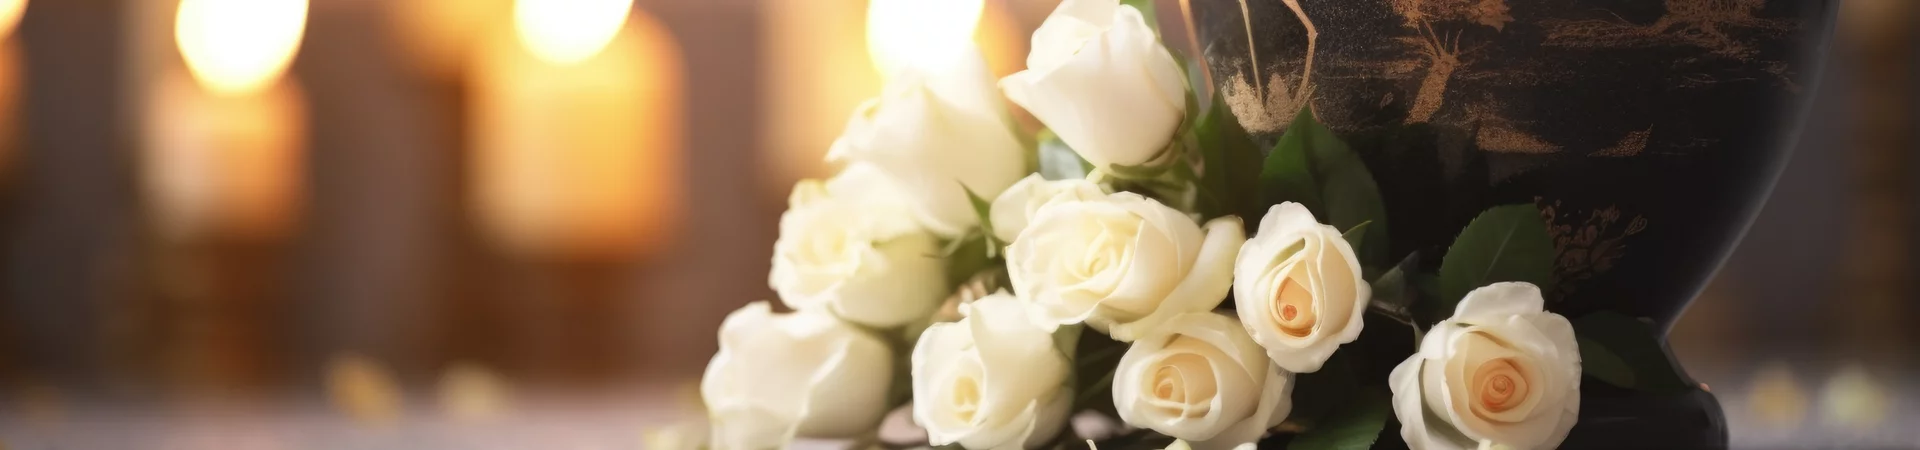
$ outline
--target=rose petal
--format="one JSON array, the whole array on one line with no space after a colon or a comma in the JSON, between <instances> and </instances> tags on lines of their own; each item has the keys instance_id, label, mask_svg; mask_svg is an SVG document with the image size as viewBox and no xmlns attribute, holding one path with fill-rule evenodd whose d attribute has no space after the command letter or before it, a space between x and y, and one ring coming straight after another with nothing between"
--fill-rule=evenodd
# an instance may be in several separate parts
<instances>
[{"instance_id":1,"label":"rose petal","mask_svg":"<svg viewBox=\"0 0 1920 450\"><path fill-rule=\"evenodd\" d=\"M1122 357L1115 374L1113 399L1121 418L1131 425L1149 428L1166 435L1193 442L1198 449L1204 442L1206 448L1228 448L1246 442L1245 435L1258 436L1291 406L1285 399L1290 391L1290 374L1280 373L1233 318L1212 312L1181 314L1135 342ZM1156 400L1155 390L1164 387L1188 395L1175 401ZM1156 374L1179 375L1178 384L1164 386L1153 381Z\"/></svg>"},{"instance_id":2,"label":"rose petal","mask_svg":"<svg viewBox=\"0 0 1920 450\"><path fill-rule=\"evenodd\" d=\"M1097 167L1132 166L1156 162L1185 114L1184 81L1168 84L1167 73L1180 70L1162 45L1144 45L1142 39L1155 39L1137 9L1122 7L1114 10L1113 26L1094 36L1086 34L1094 29L1059 21L1059 31L1048 30L1046 37L1036 33L1035 51L1030 57L1030 69L1003 79L1001 85L1008 98L1040 119L1068 145ZM1073 49L1069 57L1057 59L1068 47Z\"/></svg>"},{"instance_id":3,"label":"rose petal","mask_svg":"<svg viewBox=\"0 0 1920 450\"><path fill-rule=\"evenodd\" d=\"M1179 314L1212 310L1224 301L1233 284L1233 268L1240 249L1245 241L1243 226L1237 217L1227 216L1210 221L1205 228L1205 236L1191 271L1161 301L1155 312L1132 323L1116 324L1108 328L1112 338L1127 343Z\"/></svg>"},{"instance_id":4,"label":"rose petal","mask_svg":"<svg viewBox=\"0 0 1920 450\"><path fill-rule=\"evenodd\" d=\"M1389 376L1389 386L1393 394L1393 408L1396 416L1402 424L1400 435L1411 450L1466 450L1473 445L1470 439L1460 434L1446 423L1436 421L1428 405L1422 376L1426 359L1416 355L1396 366Z\"/></svg>"},{"instance_id":5,"label":"rose petal","mask_svg":"<svg viewBox=\"0 0 1920 450\"><path fill-rule=\"evenodd\" d=\"M1470 322L1482 320L1501 320L1508 316L1541 312L1544 307L1544 301L1539 288L1529 283L1504 282L1489 285L1469 292L1456 307L1453 319Z\"/></svg>"},{"instance_id":6,"label":"rose petal","mask_svg":"<svg viewBox=\"0 0 1920 450\"><path fill-rule=\"evenodd\" d=\"M1063 64L1081 49L1086 42L1095 38L1102 32L1111 27L1116 13L1121 4L1118 0L1063 0L1034 33L1027 67L1031 70L1046 71Z\"/></svg>"},{"instance_id":7,"label":"rose petal","mask_svg":"<svg viewBox=\"0 0 1920 450\"><path fill-rule=\"evenodd\" d=\"M1012 131L1010 118L995 93L993 78L977 51L962 58L960 66L935 73L908 69L889 82L880 99L861 106L849 120L847 128L829 151L828 160L861 163L879 167L896 189L875 190L909 197L904 204L925 229L943 236L954 236L977 224L978 217L966 195L968 190L991 199L1026 174L1025 148Z\"/></svg>"},{"instance_id":8,"label":"rose petal","mask_svg":"<svg viewBox=\"0 0 1920 450\"><path fill-rule=\"evenodd\" d=\"M1257 342L1267 349L1268 357L1281 367L1293 372L1308 373L1318 371L1339 346L1357 339L1363 327L1362 318L1371 298L1371 286L1365 283L1354 252L1336 228L1318 223L1304 206L1291 202L1273 206L1261 221L1259 234L1248 240L1236 264L1235 294L1238 314ZM1278 305L1273 304L1283 287L1311 292L1311 307L1297 308L1313 320L1307 335L1287 331L1275 320Z\"/></svg>"},{"instance_id":9,"label":"rose petal","mask_svg":"<svg viewBox=\"0 0 1920 450\"><path fill-rule=\"evenodd\" d=\"M797 436L836 438L850 436L877 425L885 411L885 395L891 380L892 354L883 343L821 313L772 314L766 302L757 302L729 315L721 328L722 347L707 367L699 389L714 421L711 439L724 448L757 448L782 444Z\"/></svg>"},{"instance_id":10,"label":"rose petal","mask_svg":"<svg viewBox=\"0 0 1920 450\"><path fill-rule=\"evenodd\" d=\"M1294 374L1270 365L1267 372L1255 413L1209 440L1192 444L1195 450L1238 449L1246 445L1251 445L1265 434L1266 430L1280 424L1289 416L1292 408L1291 395L1294 388Z\"/></svg>"}]
</instances>

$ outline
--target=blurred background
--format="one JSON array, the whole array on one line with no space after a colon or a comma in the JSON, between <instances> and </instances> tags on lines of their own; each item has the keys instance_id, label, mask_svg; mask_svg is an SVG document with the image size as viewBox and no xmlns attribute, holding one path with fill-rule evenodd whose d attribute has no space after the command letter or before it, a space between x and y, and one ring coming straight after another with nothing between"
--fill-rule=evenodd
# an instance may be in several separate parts
<instances>
[{"instance_id":1,"label":"blurred background","mask_svg":"<svg viewBox=\"0 0 1920 450\"><path fill-rule=\"evenodd\" d=\"M930 14L914 0L310 0L0 0L0 274L0 446L7 448L636 448L647 431L698 417L697 378L716 346L714 331L727 311L774 295L764 282L777 220L792 181L830 172L820 159L857 103L880 92L880 69L914 58L940 33L972 34L1000 76L1022 68L1029 37L1057 0L986 0L979 14ZM1920 235L1920 32L1920 1L1848 0L1801 144L1769 203L1731 260L1672 332L1675 354L1723 401L1736 446L1920 447ZM1186 46L1178 20L1163 20L1170 45ZM1180 18L1178 1L1162 0L1160 18ZM916 26L869 27L870 17Z\"/></svg>"}]
</instances>

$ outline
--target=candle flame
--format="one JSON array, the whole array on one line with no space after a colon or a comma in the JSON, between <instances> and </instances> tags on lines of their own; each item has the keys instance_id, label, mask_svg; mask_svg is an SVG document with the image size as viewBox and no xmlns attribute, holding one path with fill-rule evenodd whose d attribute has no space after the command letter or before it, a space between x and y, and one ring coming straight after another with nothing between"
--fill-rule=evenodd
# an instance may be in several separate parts
<instances>
[{"instance_id":1,"label":"candle flame","mask_svg":"<svg viewBox=\"0 0 1920 450\"><path fill-rule=\"evenodd\" d=\"M27 4L27 0L0 0L0 39L9 35L18 23L22 15Z\"/></svg>"},{"instance_id":2,"label":"candle flame","mask_svg":"<svg viewBox=\"0 0 1920 450\"><path fill-rule=\"evenodd\" d=\"M868 48L874 63L881 74L889 76L902 69L914 68L938 71L951 67L972 45L972 40L984 11L984 0L873 0L869 5L867 20L867 32Z\"/></svg>"},{"instance_id":3,"label":"candle flame","mask_svg":"<svg viewBox=\"0 0 1920 450\"><path fill-rule=\"evenodd\" d=\"M554 64L569 65L577 64L599 53L622 29L632 9L632 0L517 0L513 12L516 31L521 43L540 59Z\"/></svg>"},{"instance_id":4,"label":"candle flame","mask_svg":"<svg viewBox=\"0 0 1920 450\"><path fill-rule=\"evenodd\" d=\"M304 33L308 7L308 0L181 0L175 24L176 43L189 69L201 84L214 92L229 95L254 93L271 84L285 72L300 44Z\"/></svg>"}]
</instances>

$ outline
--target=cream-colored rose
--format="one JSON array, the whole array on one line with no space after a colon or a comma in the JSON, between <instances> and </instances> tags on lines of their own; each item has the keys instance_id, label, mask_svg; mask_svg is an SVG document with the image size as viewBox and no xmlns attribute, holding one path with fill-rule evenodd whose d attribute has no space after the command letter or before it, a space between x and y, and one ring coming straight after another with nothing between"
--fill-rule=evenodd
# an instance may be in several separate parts
<instances>
[{"instance_id":1,"label":"cream-colored rose","mask_svg":"<svg viewBox=\"0 0 1920 450\"><path fill-rule=\"evenodd\" d=\"M1498 283L1472 291L1460 302L1452 318L1435 325L1425 336L1417 353L1395 368L1390 375L1395 413L1402 423L1401 434L1412 450L1445 450L1482 448L1549 449L1561 444L1577 419L1580 403L1581 360L1574 330L1563 316L1544 311L1540 289L1528 283Z\"/></svg>"},{"instance_id":2,"label":"cream-colored rose","mask_svg":"<svg viewBox=\"0 0 1920 450\"><path fill-rule=\"evenodd\" d=\"M945 295L944 261L937 256L940 249L936 238L917 226L906 209L907 202L889 194L898 192L876 168L857 163L826 183L808 180L798 184L780 221L769 280L783 302L794 309L829 312L851 322L877 327L894 327L929 316Z\"/></svg>"},{"instance_id":3,"label":"cream-colored rose","mask_svg":"<svg viewBox=\"0 0 1920 450\"><path fill-rule=\"evenodd\" d=\"M909 70L896 77L885 88L881 97L859 106L829 153L830 160L865 162L882 169L909 198L917 221L939 235L954 236L979 223L965 190L990 200L1028 173L1025 145L1015 136L1012 122L993 86L992 76L978 54L971 54L954 70L930 73Z\"/></svg>"},{"instance_id":4,"label":"cream-colored rose","mask_svg":"<svg viewBox=\"0 0 1920 450\"><path fill-rule=\"evenodd\" d=\"M1293 374L1273 365L1237 321L1226 315L1210 312L1182 314L1134 343L1119 362L1112 382L1115 406L1121 418L1130 425L1150 429L1188 442L1194 450L1224 450L1258 440L1267 429L1277 425L1290 414Z\"/></svg>"},{"instance_id":5,"label":"cream-colored rose","mask_svg":"<svg viewBox=\"0 0 1920 450\"><path fill-rule=\"evenodd\" d=\"M1088 201L1053 202L1040 208L1032 221L1006 250L1010 282L1022 298L1037 304L1040 315L1061 325L1085 323L1126 343L1180 314L1212 310L1222 302L1231 287L1234 259L1245 239L1240 219L1230 216L1214 219L1203 228L1183 213L1138 194L1123 192Z\"/></svg>"},{"instance_id":6,"label":"cream-colored rose","mask_svg":"<svg viewBox=\"0 0 1920 450\"><path fill-rule=\"evenodd\" d=\"M1043 206L1058 202L1097 200L1108 195L1099 185L1083 179L1047 180L1038 174L1031 174L1013 185L995 199L991 206L991 224L997 237L1004 242L1012 242L1028 224L1029 220Z\"/></svg>"},{"instance_id":7,"label":"cream-colored rose","mask_svg":"<svg viewBox=\"0 0 1920 450\"><path fill-rule=\"evenodd\" d=\"M1030 112L1084 158L1098 167L1148 165L1168 158L1164 151L1186 113L1186 78L1179 65L1161 43L1138 10L1115 0L1064 0L1034 33L1027 69L1003 79L1000 84L1009 99Z\"/></svg>"},{"instance_id":8,"label":"cream-colored rose","mask_svg":"<svg viewBox=\"0 0 1920 450\"><path fill-rule=\"evenodd\" d=\"M1362 318L1371 298L1371 288L1364 278L1354 251L1338 229L1319 223L1307 208L1297 203L1288 202L1273 206L1262 220L1256 235L1249 239L1241 249L1235 269L1235 301L1238 315L1255 340L1267 349L1267 354L1277 365L1297 373L1317 372L1340 345L1354 341L1362 332Z\"/></svg>"},{"instance_id":9,"label":"cream-colored rose","mask_svg":"<svg viewBox=\"0 0 1920 450\"><path fill-rule=\"evenodd\" d=\"M887 411L886 397L892 378L893 357L885 342L823 313L804 312L773 314L767 302L755 302L729 315L719 329L720 349L706 369L700 392L709 412L712 448L722 450L784 448L794 437L842 438L873 430Z\"/></svg>"},{"instance_id":10,"label":"cream-colored rose","mask_svg":"<svg viewBox=\"0 0 1920 450\"><path fill-rule=\"evenodd\" d=\"M927 430L930 443L936 446L958 443L969 449L996 449L1037 448L1052 440L1064 426L1073 400L1069 358L1054 346L1051 324L1035 321L1028 305L1006 293L998 293L963 306L967 316L958 322L934 324L921 336L912 354L913 416L916 423Z\"/></svg>"}]
</instances>

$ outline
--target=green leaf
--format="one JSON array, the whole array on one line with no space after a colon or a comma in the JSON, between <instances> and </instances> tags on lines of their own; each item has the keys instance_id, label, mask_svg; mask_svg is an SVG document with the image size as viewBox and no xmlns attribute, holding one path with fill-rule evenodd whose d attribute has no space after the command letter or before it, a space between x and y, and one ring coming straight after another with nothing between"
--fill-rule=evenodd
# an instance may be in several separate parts
<instances>
[{"instance_id":1,"label":"green leaf","mask_svg":"<svg viewBox=\"0 0 1920 450\"><path fill-rule=\"evenodd\" d=\"M1251 226L1265 214L1261 191L1261 178L1262 162L1259 148L1227 105L1222 94L1216 92L1209 108L1195 120L1190 139L1202 158L1201 195L1210 210L1202 212L1206 219L1227 215L1238 215Z\"/></svg>"},{"instance_id":2,"label":"green leaf","mask_svg":"<svg viewBox=\"0 0 1920 450\"><path fill-rule=\"evenodd\" d=\"M1149 162L1137 165L1124 165L1114 164L1104 168L1105 172L1118 178L1128 180L1149 180L1157 178L1169 173L1174 167L1185 163L1180 154L1181 144L1178 140L1172 140L1153 156L1148 159Z\"/></svg>"},{"instance_id":3,"label":"green leaf","mask_svg":"<svg viewBox=\"0 0 1920 450\"><path fill-rule=\"evenodd\" d=\"M1371 448L1378 439L1392 414L1391 395L1378 389L1367 389L1357 393L1318 426L1309 429L1293 439L1288 445L1289 450L1363 450Z\"/></svg>"},{"instance_id":4,"label":"green leaf","mask_svg":"<svg viewBox=\"0 0 1920 450\"><path fill-rule=\"evenodd\" d=\"M1366 222L1373 222L1375 226L1368 230L1368 241L1385 242L1388 224L1384 206L1377 184L1361 158L1329 128L1319 123L1308 106L1300 111L1265 162L1261 176L1264 200L1267 205L1290 201L1304 204L1323 222L1341 229L1347 229ZM1375 246L1358 254L1364 265L1381 265L1387 254L1386 246Z\"/></svg>"},{"instance_id":5,"label":"green leaf","mask_svg":"<svg viewBox=\"0 0 1920 450\"><path fill-rule=\"evenodd\" d=\"M948 242L942 256L947 260L946 275L949 288L955 288L995 264L994 259L988 255L989 238L977 232L972 232Z\"/></svg>"},{"instance_id":6,"label":"green leaf","mask_svg":"<svg viewBox=\"0 0 1920 450\"><path fill-rule=\"evenodd\" d=\"M1348 362L1347 351L1336 351L1317 372L1296 374L1292 409L1285 421L1308 429L1315 428L1327 420L1337 406L1350 400L1359 388L1356 377Z\"/></svg>"},{"instance_id":7,"label":"green leaf","mask_svg":"<svg viewBox=\"0 0 1920 450\"><path fill-rule=\"evenodd\" d=\"M1583 374L1613 385L1625 388L1633 388L1636 383L1634 371L1623 358L1609 350L1603 345L1589 338L1579 338L1578 343L1581 356L1581 366Z\"/></svg>"},{"instance_id":8,"label":"green leaf","mask_svg":"<svg viewBox=\"0 0 1920 450\"><path fill-rule=\"evenodd\" d=\"M1455 302L1444 300L1441 295L1439 278L1436 274L1428 273L1403 273L1407 278L1406 286L1412 290L1412 294L1406 297L1410 299L1415 299L1408 308L1417 322L1428 326L1448 318L1453 314Z\"/></svg>"},{"instance_id":9,"label":"green leaf","mask_svg":"<svg viewBox=\"0 0 1920 450\"><path fill-rule=\"evenodd\" d=\"M1420 316L1414 313L1413 306L1417 304L1420 297L1418 289L1414 284L1420 275L1419 270L1420 252L1415 252L1370 281L1372 292L1371 304L1387 309L1393 312L1407 314L1409 319L1420 322Z\"/></svg>"},{"instance_id":10,"label":"green leaf","mask_svg":"<svg viewBox=\"0 0 1920 450\"><path fill-rule=\"evenodd\" d=\"M1587 375L1612 385L1646 392L1668 394L1683 392L1697 388L1681 372L1664 347L1657 329L1650 323L1613 312L1602 311L1586 315L1571 322L1579 339L1583 372Z\"/></svg>"},{"instance_id":11,"label":"green leaf","mask_svg":"<svg viewBox=\"0 0 1920 450\"><path fill-rule=\"evenodd\" d=\"M1129 345L1114 340L1105 334L1097 332L1080 332L1072 354L1074 366L1074 390L1079 393L1072 409L1078 411L1091 409L1105 413L1114 414L1111 383L1119 361L1129 349Z\"/></svg>"},{"instance_id":12,"label":"green leaf","mask_svg":"<svg viewBox=\"0 0 1920 450\"><path fill-rule=\"evenodd\" d=\"M1552 290L1555 247L1537 208L1529 203L1491 208L1477 217L1461 232L1444 257L1439 273L1442 309L1449 311L1470 291L1498 282L1530 282L1546 292Z\"/></svg>"},{"instance_id":13,"label":"green leaf","mask_svg":"<svg viewBox=\"0 0 1920 450\"><path fill-rule=\"evenodd\" d=\"M1038 147L1039 173L1047 180L1084 179L1093 167L1055 134L1050 130L1042 130L1037 137Z\"/></svg>"},{"instance_id":14,"label":"green leaf","mask_svg":"<svg viewBox=\"0 0 1920 450\"><path fill-rule=\"evenodd\" d=\"M1407 309L1413 302L1410 293L1408 277L1401 268L1396 267L1387 271L1374 280L1370 282L1372 293L1371 303L1383 303L1401 309Z\"/></svg>"},{"instance_id":15,"label":"green leaf","mask_svg":"<svg viewBox=\"0 0 1920 450\"><path fill-rule=\"evenodd\" d=\"M990 211L992 201L984 199L963 183L960 183L977 217L982 235L986 241L985 252L987 258L996 258L1004 243L999 242L992 225Z\"/></svg>"},{"instance_id":16,"label":"green leaf","mask_svg":"<svg viewBox=\"0 0 1920 450\"><path fill-rule=\"evenodd\" d=\"M1287 133L1283 135L1263 164L1261 179L1263 203L1269 205L1278 204L1291 201L1302 204L1319 216L1325 211L1324 206L1320 202L1321 195L1318 181L1310 166L1307 148L1310 144L1300 120L1296 120Z\"/></svg>"},{"instance_id":17,"label":"green leaf","mask_svg":"<svg viewBox=\"0 0 1920 450\"><path fill-rule=\"evenodd\" d=\"M1408 274L1409 281L1409 285L1415 288L1418 293L1423 298L1439 299L1441 296L1440 284L1438 274L1420 273Z\"/></svg>"},{"instance_id":18,"label":"green leaf","mask_svg":"<svg viewBox=\"0 0 1920 450\"><path fill-rule=\"evenodd\" d=\"M960 236L944 241L941 249L937 254L929 255L929 257L942 258L949 258L961 252L963 248L971 244L971 240L978 239L978 230L968 230L966 233Z\"/></svg>"},{"instance_id":19,"label":"green leaf","mask_svg":"<svg viewBox=\"0 0 1920 450\"><path fill-rule=\"evenodd\" d=\"M1367 230L1372 221L1365 221L1346 230L1342 236L1356 253L1361 253L1364 246Z\"/></svg>"}]
</instances>

